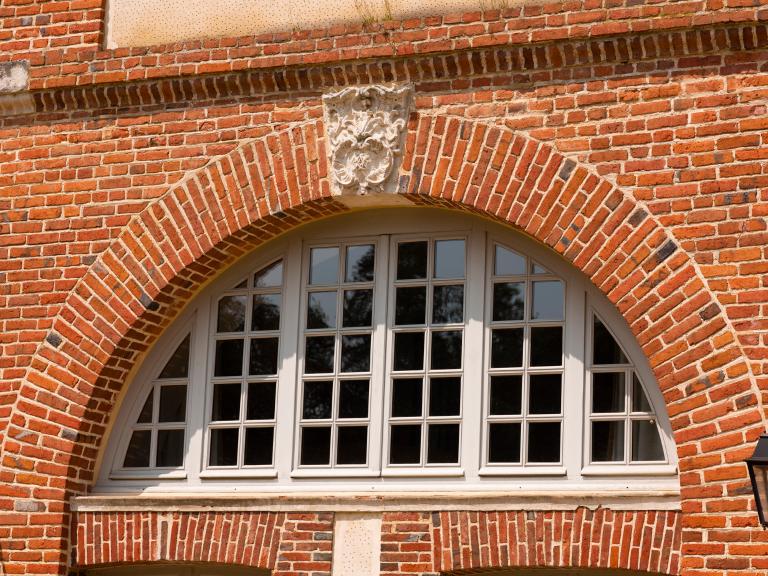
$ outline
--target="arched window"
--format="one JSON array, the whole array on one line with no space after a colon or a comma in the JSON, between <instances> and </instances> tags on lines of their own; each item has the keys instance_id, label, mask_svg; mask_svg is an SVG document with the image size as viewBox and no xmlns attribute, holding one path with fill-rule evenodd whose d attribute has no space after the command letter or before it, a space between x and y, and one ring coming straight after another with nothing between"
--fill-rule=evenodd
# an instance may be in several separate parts
<instances>
[{"instance_id":1,"label":"arched window","mask_svg":"<svg viewBox=\"0 0 768 576\"><path fill-rule=\"evenodd\" d=\"M469 485L492 489L514 486L624 486L633 480L661 487L677 487L675 457L663 401L645 359L620 316L577 270L553 253L509 229L478 218L437 209L416 208L358 212L300 228L245 257L202 292L158 342L129 387L113 427L100 474L99 489L200 490L239 486L260 490L327 490L330 482L339 488L382 489Z\"/></svg>"}]
</instances>

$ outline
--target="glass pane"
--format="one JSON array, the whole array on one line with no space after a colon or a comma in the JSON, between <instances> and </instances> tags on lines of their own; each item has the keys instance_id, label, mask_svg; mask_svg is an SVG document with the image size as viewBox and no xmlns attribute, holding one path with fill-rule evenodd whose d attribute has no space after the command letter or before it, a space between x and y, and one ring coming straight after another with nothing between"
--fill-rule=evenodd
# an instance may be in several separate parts
<instances>
[{"instance_id":1,"label":"glass pane","mask_svg":"<svg viewBox=\"0 0 768 576\"><path fill-rule=\"evenodd\" d=\"M277 287L282 285L283 265L282 261L277 261L256 273L254 277L254 286L258 288L267 287Z\"/></svg>"},{"instance_id":2,"label":"glass pane","mask_svg":"<svg viewBox=\"0 0 768 576\"><path fill-rule=\"evenodd\" d=\"M361 245L357 246L349 246L346 250L345 275L345 282L368 282L373 281L374 277L375 249L373 245Z\"/></svg>"},{"instance_id":3,"label":"glass pane","mask_svg":"<svg viewBox=\"0 0 768 576\"><path fill-rule=\"evenodd\" d=\"M330 463L330 451L331 427L303 427L301 435L301 450L300 465L326 465Z\"/></svg>"},{"instance_id":4,"label":"glass pane","mask_svg":"<svg viewBox=\"0 0 768 576\"><path fill-rule=\"evenodd\" d=\"M259 427L257 428L247 428L245 432L245 442L244 465L251 466L267 466L272 464L274 429L271 427Z\"/></svg>"},{"instance_id":5,"label":"glass pane","mask_svg":"<svg viewBox=\"0 0 768 576\"><path fill-rule=\"evenodd\" d=\"M460 416L461 394L461 379L457 377L451 378L431 378L430 380L429 416Z\"/></svg>"},{"instance_id":6,"label":"glass pane","mask_svg":"<svg viewBox=\"0 0 768 576\"><path fill-rule=\"evenodd\" d=\"M521 428L521 423L491 423L489 427L489 463L520 463Z\"/></svg>"},{"instance_id":7,"label":"glass pane","mask_svg":"<svg viewBox=\"0 0 768 576\"><path fill-rule=\"evenodd\" d=\"M303 411L303 419L330 419L332 415L332 405L333 381L304 381Z\"/></svg>"},{"instance_id":8,"label":"glass pane","mask_svg":"<svg viewBox=\"0 0 768 576\"><path fill-rule=\"evenodd\" d=\"M240 417L241 384L237 383L235 384L214 384L211 421L238 421Z\"/></svg>"},{"instance_id":9,"label":"glass pane","mask_svg":"<svg viewBox=\"0 0 768 576\"><path fill-rule=\"evenodd\" d=\"M526 273L525 258L515 252L496 244L495 252L494 274L497 276L518 275L522 275Z\"/></svg>"},{"instance_id":10,"label":"glass pane","mask_svg":"<svg viewBox=\"0 0 768 576\"><path fill-rule=\"evenodd\" d=\"M247 296L242 295L236 296L226 296L220 299L218 303L217 326L217 332L242 332L245 328L245 318L246 312Z\"/></svg>"},{"instance_id":11,"label":"glass pane","mask_svg":"<svg viewBox=\"0 0 768 576\"><path fill-rule=\"evenodd\" d=\"M523 319L524 313L525 282L514 282L512 283L495 283L493 289L493 321L515 321Z\"/></svg>"},{"instance_id":12,"label":"glass pane","mask_svg":"<svg viewBox=\"0 0 768 576\"><path fill-rule=\"evenodd\" d=\"M149 430L137 430L132 433L127 449L122 467L129 468L144 468L149 467L149 463L151 442L151 435L153 433Z\"/></svg>"},{"instance_id":13,"label":"glass pane","mask_svg":"<svg viewBox=\"0 0 768 576\"><path fill-rule=\"evenodd\" d=\"M633 371L632 378L633 382L632 397L632 412L652 412L652 408L641 383Z\"/></svg>"},{"instance_id":14,"label":"glass pane","mask_svg":"<svg viewBox=\"0 0 768 576\"><path fill-rule=\"evenodd\" d=\"M624 459L624 437L625 421L594 421L592 424L592 461L597 462L622 462Z\"/></svg>"},{"instance_id":15,"label":"glass pane","mask_svg":"<svg viewBox=\"0 0 768 576\"><path fill-rule=\"evenodd\" d=\"M430 424L428 427L428 439L427 462L431 464L443 463L448 464L453 464L458 463L459 445L459 437L460 435L459 424Z\"/></svg>"},{"instance_id":16,"label":"glass pane","mask_svg":"<svg viewBox=\"0 0 768 576\"><path fill-rule=\"evenodd\" d=\"M279 330L280 320L281 294L266 294L264 295L254 295L253 299L252 322L251 326L253 331L273 330Z\"/></svg>"},{"instance_id":17,"label":"glass pane","mask_svg":"<svg viewBox=\"0 0 768 576\"><path fill-rule=\"evenodd\" d=\"M458 330L456 331L444 331L432 333L431 357L431 369L457 369L461 367L462 357L462 331Z\"/></svg>"},{"instance_id":18,"label":"glass pane","mask_svg":"<svg viewBox=\"0 0 768 576\"><path fill-rule=\"evenodd\" d=\"M625 408L625 375L622 371L618 373L593 373L592 378L593 385L592 410L593 413L607 413L624 412Z\"/></svg>"},{"instance_id":19,"label":"glass pane","mask_svg":"<svg viewBox=\"0 0 768 576\"><path fill-rule=\"evenodd\" d=\"M521 414L522 394L522 375L506 375L504 376L491 376L490 403L490 415L510 415Z\"/></svg>"},{"instance_id":20,"label":"glass pane","mask_svg":"<svg viewBox=\"0 0 768 576\"><path fill-rule=\"evenodd\" d=\"M561 410L561 374L538 374L536 375L530 375L529 398L529 414L559 414Z\"/></svg>"},{"instance_id":21,"label":"glass pane","mask_svg":"<svg viewBox=\"0 0 768 576\"><path fill-rule=\"evenodd\" d=\"M237 466L238 442L238 428L228 428L226 429L211 429L211 435L209 457L209 466Z\"/></svg>"},{"instance_id":22,"label":"glass pane","mask_svg":"<svg viewBox=\"0 0 768 576\"><path fill-rule=\"evenodd\" d=\"M329 291L327 292L313 292L308 294L307 323L306 327L309 329L336 328L336 315L337 291Z\"/></svg>"},{"instance_id":23,"label":"glass pane","mask_svg":"<svg viewBox=\"0 0 768 576\"><path fill-rule=\"evenodd\" d=\"M664 453L657 427L656 422L652 420L640 420L636 421L632 421L632 461L665 461Z\"/></svg>"},{"instance_id":24,"label":"glass pane","mask_svg":"<svg viewBox=\"0 0 768 576\"><path fill-rule=\"evenodd\" d=\"M244 340L239 339L235 340L221 340L216 342L215 359L215 367L214 374L216 377L239 376L242 374L242 368L244 344Z\"/></svg>"},{"instance_id":25,"label":"glass pane","mask_svg":"<svg viewBox=\"0 0 768 576\"><path fill-rule=\"evenodd\" d=\"M397 279L401 280L426 278L427 274L428 246L428 242L424 241L417 241L415 242L406 242L398 244L397 268Z\"/></svg>"},{"instance_id":26,"label":"glass pane","mask_svg":"<svg viewBox=\"0 0 768 576\"><path fill-rule=\"evenodd\" d=\"M450 285L446 286L435 286L433 294L433 313L432 322L436 324L459 323L463 322L464 315L463 311L464 289L464 285Z\"/></svg>"},{"instance_id":27,"label":"glass pane","mask_svg":"<svg viewBox=\"0 0 768 576\"><path fill-rule=\"evenodd\" d=\"M533 268L533 274L550 274L550 271L546 268L535 262L533 262L532 270Z\"/></svg>"},{"instance_id":28,"label":"glass pane","mask_svg":"<svg viewBox=\"0 0 768 576\"><path fill-rule=\"evenodd\" d=\"M372 322L373 290L344 290L343 313L343 321L342 325L345 327L364 327L371 326Z\"/></svg>"},{"instance_id":29,"label":"glass pane","mask_svg":"<svg viewBox=\"0 0 768 576\"><path fill-rule=\"evenodd\" d=\"M246 420L270 420L274 418L275 412L276 386L276 382L257 382L248 384L248 392L246 410Z\"/></svg>"},{"instance_id":30,"label":"glass pane","mask_svg":"<svg viewBox=\"0 0 768 576\"><path fill-rule=\"evenodd\" d=\"M158 467L179 467L183 465L184 449L184 429L177 430L159 430L158 435L157 454L156 458Z\"/></svg>"},{"instance_id":31,"label":"glass pane","mask_svg":"<svg viewBox=\"0 0 768 576\"><path fill-rule=\"evenodd\" d=\"M158 419L159 422L184 422L186 418L186 395L187 389L186 385L178 385L176 386L162 386L160 389L160 399Z\"/></svg>"},{"instance_id":32,"label":"glass pane","mask_svg":"<svg viewBox=\"0 0 768 576\"><path fill-rule=\"evenodd\" d=\"M370 370L370 357L371 337L369 333L362 335L349 335L342 336L341 363L341 372L366 372Z\"/></svg>"},{"instance_id":33,"label":"glass pane","mask_svg":"<svg viewBox=\"0 0 768 576\"><path fill-rule=\"evenodd\" d=\"M532 297L531 318L537 320L563 320L564 299L563 292L563 283L559 281L538 281L532 283Z\"/></svg>"},{"instance_id":34,"label":"glass pane","mask_svg":"<svg viewBox=\"0 0 768 576\"><path fill-rule=\"evenodd\" d=\"M328 373L333 372L333 368L335 340L334 336L320 336L316 337L306 337L305 360L305 373Z\"/></svg>"},{"instance_id":35,"label":"glass pane","mask_svg":"<svg viewBox=\"0 0 768 576\"><path fill-rule=\"evenodd\" d=\"M528 461L538 463L556 463L560 461L560 422L529 422L528 427Z\"/></svg>"},{"instance_id":36,"label":"glass pane","mask_svg":"<svg viewBox=\"0 0 768 576\"><path fill-rule=\"evenodd\" d=\"M600 320L595 315L593 327L593 364L626 364L628 361L624 353L612 335Z\"/></svg>"},{"instance_id":37,"label":"glass pane","mask_svg":"<svg viewBox=\"0 0 768 576\"><path fill-rule=\"evenodd\" d=\"M465 240L439 240L435 242L435 252L434 277L439 279L452 278L463 278L465 273Z\"/></svg>"},{"instance_id":38,"label":"glass pane","mask_svg":"<svg viewBox=\"0 0 768 576\"><path fill-rule=\"evenodd\" d=\"M136 423L151 423L153 416L153 405L154 389L151 389L141 410Z\"/></svg>"},{"instance_id":39,"label":"glass pane","mask_svg":"<svg viewBox=\"0 0 768 576\"><path fill-rule=\"evenodd\" d=\"M530 362L531 366L558 366L562 364L562 327L533 327L531 330L531 341Z\"/></svg>"},{"instance_id":40,"label":"glass pane","mask_svg":"<svg viewBox=\"0 0 768 576\"><path fill-rule=\"evenodd\" d=\"M249 372L250 375L271 375L277 373L279 338L264 338L252 339L250 343Z\"/></svg>"},{"instance_id":41,"label":"glass pane","mask_svg":"<svg viewBox=\"0 0 768 576\"><path fill-rule=\"evenodd\" d=\"M523 328L516 328L514 329L496 329L492 331L491 354L491 368L512 367L517 367L522 366L523 354Z\"/></svg>"},{"instance_id":42,"label":"glass pane","mask_svg":"<svg viewBox=\"0 0 768 576\"><path fill-rule=\"evenodd\" d=\"M396 333L394 337L394 370L421 370L423 367L424 353L424 334L421 332L409 332L407 333Z\"/></svg>"},{"instance_id":43,"label":"glass pane","mask_svg":"<svg viewBox=\"0 0 768 576\"><path fill-rule=\"evenodd\" d=\"M236 290L248 288L248 280L247 278L243 280L231 289Z\"/></svg>"},{"instance_id":44,"label":"glass pane","mask_svg":"<svg viewBox=\"0 0 768 576\"><path fill-rule=\"evenodd\" d=\"M396 289L395 325L421 325L425 324L426 312L426 287L401 287Z\"/></svg>"},{"instance_id":45,"label":"glass pane","mask_svg":"<svg viewBox=\"0 0 768 576\"><path fill-rule=\"evenodd\" d=\"M389 458L391 464L417 464L420 462L421 444L421 425L398 425L391 427L390 442L390 453Z\"/></svg>"},{"instance_id":46,"label":"glass pane","mask_svg":"<svg viewBox=\"0 0 768 576\"><path fill-rule=\"evenodd\" d=\"M340 382L338 418L368 418L369 380L344 380Z\"/></svg>"},{"instance_id":47,"label":"glass pane","mask_svg":"<svg viewBox=\"0 0 768 576\"><path fill-rule=\"evenodd\" d=\"M186 378L188 374L190 335L187 335L174 352L170 359L167 362L159 376L160 379L173 378Z\"/></svg>"},{"instance_id":48,"label":"glass pane","mask_svg":"<svg viewBox=\"0 0 768 576\"><path fill-rule=\"evenodd\" d=\"M418 417L422 415L422 402L423 380L414 378L398 379L393 380L392 399L392 408L391 413L392 417Z\"/></svg>"},{"instance_id":49,"label":"glass pane","mask_svg":"<svg viewBox=\"0 0 768 576\"><path fill-rule=\"evenodd\" d=\"M321 285L336 284L338 280L339 256L339 247L311 248L310 265L310 284L315 285Z\"/></svg>"},{"instance_id":50,"label":"glass pane","mask_svg":"<svg viewBox=\"0 0 768 576\"><path fill-rule=\"evenodd\" d=\"M368 448L367 447L367 426L344 426L338 428L337 435L337 454L336 459L338 465L366 465Z\"/></svg>"}]
</instances>

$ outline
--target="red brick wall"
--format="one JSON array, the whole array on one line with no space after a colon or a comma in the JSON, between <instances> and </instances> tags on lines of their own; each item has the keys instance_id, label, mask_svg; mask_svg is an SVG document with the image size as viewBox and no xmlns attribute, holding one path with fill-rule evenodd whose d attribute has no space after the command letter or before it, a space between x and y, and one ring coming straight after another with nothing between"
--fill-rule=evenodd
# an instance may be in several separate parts
<instances>
[{"instance_id":1,"label":"red brick wall","mask_svg":"<svg viewBox=\"0 0 768 576\"><path fill-rule=\"evenodd\" d=\"M387 81L414 83L417 109L410 121L402 187L419 202L439 202L505 220L558 251L587 274L621 310L653 365L674 427L682 480L681 569L696 575L765 569L766 533L758 529L743 462L764 424L768 385L768 285L768 164L766 160L768 76L766 9L733 2L578 2L382 25L368 32L352 27L268 37L215 40L144 49L97 51L102 14L99 2L41 2L20 0L3 2L0 53L6 59L30 59L35 114L0 118L0 434L0 561L8 572L59 571L67 561L69 530L68 497L88 490L111 407L129 371L198 288L219 270L265 240L304 221L345 210L329 199L319 93L339 85Z\"/></svg>"}]
</instances>

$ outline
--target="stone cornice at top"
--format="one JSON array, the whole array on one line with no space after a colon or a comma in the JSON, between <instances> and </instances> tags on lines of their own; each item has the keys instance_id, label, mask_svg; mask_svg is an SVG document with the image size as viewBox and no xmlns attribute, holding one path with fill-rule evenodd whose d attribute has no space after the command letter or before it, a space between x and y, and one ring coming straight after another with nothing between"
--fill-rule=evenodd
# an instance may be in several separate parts
<instances>
[{"instance_id":1,"label":"stone cornice at top","mask_svg":"<svg viewBox=\"0 0 768 576\"><path fill-rule=\"evenodd\" d=\"M597 39L603 37L731 24L751 25L768 21L768 0L760 0L761 6L744 8L735 0L701 0L689 2L647 2L634 6L631 0L578 0L566 2L398 21L389 21L368 25L346 25L309 31L300 31L233 38L204 39L149 47L102 50L94 48L101 40L100 33L95 32L93 41L47 49L7 52L0 50L0 61L25 59L30 61L30 90L117 83L208 74L298 66L340 64L362 59L391 58L458 51L491 46L515 46L556 41Z\"/></svg>"}]
</instances>

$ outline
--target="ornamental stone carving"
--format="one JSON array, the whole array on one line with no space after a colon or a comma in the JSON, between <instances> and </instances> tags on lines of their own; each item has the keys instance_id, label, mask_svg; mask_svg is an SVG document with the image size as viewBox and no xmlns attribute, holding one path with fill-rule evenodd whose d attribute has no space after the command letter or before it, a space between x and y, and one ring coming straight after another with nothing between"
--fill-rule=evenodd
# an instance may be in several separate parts
<instances>
[{"instance_id":1,"label":"ornamental stone carving","mask_svg":"<svg viewBox=\"0 0 768 576\"><path fill-rule=\"evenodd\" d=\"M323 97L333 193L337 195L383 193L394 193L397 189L397 176L402 156L403 141L411 97L411 86L373 85L346 88L338 92L327 94Z\"/></svg>"}]
</instances>

